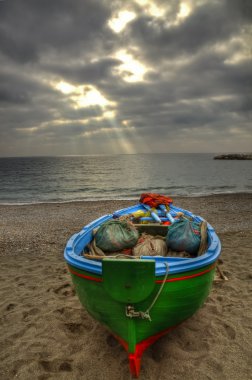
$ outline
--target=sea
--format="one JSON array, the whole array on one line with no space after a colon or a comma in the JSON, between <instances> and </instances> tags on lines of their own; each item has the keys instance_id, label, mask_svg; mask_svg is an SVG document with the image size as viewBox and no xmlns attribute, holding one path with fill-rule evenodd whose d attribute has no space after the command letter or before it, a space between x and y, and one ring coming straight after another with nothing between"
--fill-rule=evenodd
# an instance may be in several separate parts
<instances>
[{"instance_id":1,"label":"sea","mask_svg":"<svg viewBox=\"0 0 252 380\"><path fill-rule=\"evenodd\" d=\"M238 193L252 193L252 161L232 160L214 160L214 154L141 154L125 155L108 155L37 157L16 157L0 158L0 204L23 204L57 202L112 200L125 200L138 199L142 192L153 192L171 196L191 196L195 197L204 195Z\"/></svg>"}]
</instances>

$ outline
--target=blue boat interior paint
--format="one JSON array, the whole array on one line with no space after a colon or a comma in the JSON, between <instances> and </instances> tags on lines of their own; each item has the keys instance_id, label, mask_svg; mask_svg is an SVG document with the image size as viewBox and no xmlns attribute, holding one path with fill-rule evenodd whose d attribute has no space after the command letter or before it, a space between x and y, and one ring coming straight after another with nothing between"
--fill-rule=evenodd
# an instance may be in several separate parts
<instances>
[{"instance_id":1,"label":"blue boat interior paint","mask_svg":"<svg viewBox=\"0 0 252 380\"><path fill-rule=\"evenodd\" d=\"M82 256L83 248L93 239L93 229L97 228L103 223L115 216L117 217L135 212L139 210L144 210L143 205L139 204L138 205L115 211L113 214L109 214L97 219L84 227L81 231L73 235L68 241L64 252L64 256L67 263L75 267L98 275L102 275L102 265L101 261L88 259ZM140 258L144 259L155 260L155 276L163 276L166 272L166 267L165 263L168 263L169 267L169 274L173 274L195 270L213 263L217 260L221 252L221 244L219 239L212 226L208 224L208 237L209 245L207 251L201 256L194 258L168 257L163 257L143 256ZM186 215L191 217L196 221L203 221L202 217L193 215L191 212L171 205L169 210L174 218L177 212L182 212Z\"/></svg>"}]
</instances>

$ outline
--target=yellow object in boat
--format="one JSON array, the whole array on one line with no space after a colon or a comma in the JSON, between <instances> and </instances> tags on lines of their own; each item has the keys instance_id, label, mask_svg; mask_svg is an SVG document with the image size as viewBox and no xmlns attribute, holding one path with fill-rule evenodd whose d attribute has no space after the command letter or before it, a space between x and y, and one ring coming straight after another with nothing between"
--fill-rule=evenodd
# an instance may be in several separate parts
<instances>
[{"instance_id":1,"label":"yellow object in boat","mask_svg":"<svg viewBox=\"0 0 252 380\"><path fill-rule=\"evenodd\" d=\"M139 210L133 213L132 214L134 218L139 219L143 217L147 217L151 216L150 212L148 211ZM148 224L148 221L140 221L140 224Z\"/></svg>"},{"instance_id":2,"label":"yellow object in boat","mask_svg":"<svg viewBox=\"0 0 252 380\"><path fill-rule=\"evenodd\" d=\"M133 213L132 214L134 218L138 218L145 217L150 213L142 210L139 210Z\"/></svg>"}]
</instances>

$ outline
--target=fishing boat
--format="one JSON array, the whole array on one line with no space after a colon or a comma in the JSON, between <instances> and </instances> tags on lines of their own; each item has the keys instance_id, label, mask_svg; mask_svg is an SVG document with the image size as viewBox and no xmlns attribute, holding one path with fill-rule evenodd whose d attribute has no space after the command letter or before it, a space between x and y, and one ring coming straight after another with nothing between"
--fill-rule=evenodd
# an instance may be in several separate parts
<instances>
[{"instance_id":1,"label":"fishing boat","mask_svg":"<svg viewBox=\"0 0 252 380\"><path fill-rule=\"evenodd\" d=\"M205 252L198 257L146 256L131 259L125 256L117 257L112 256L99 258L85 255L86 248L93 239L93 232L107 221L130 215L140 211L146 211L146 204L139 203L133 206L116 211L112 214L105 215L93 221L71 237L65 248L64 255L77 294L81 303L93 318L105 325L126 350L128 355L130 371L133 377L139 377L140 371L142 354L150 345L189 318L202 306L210 291L213 280L218 258L221 252L221 243L212 226L207 222L207 246ZM195 222L204 222L203 218L195 215L189 211L176 207L170 201L169 210L159 206L154 214L150 208L150 216L144 219L152 219L151 226L159 232L169 227L161 224L166 220L174 222L177 214L181 213ZM151 228L144 224L138 224L138 228Z\"/></svg>"}]
</instances>

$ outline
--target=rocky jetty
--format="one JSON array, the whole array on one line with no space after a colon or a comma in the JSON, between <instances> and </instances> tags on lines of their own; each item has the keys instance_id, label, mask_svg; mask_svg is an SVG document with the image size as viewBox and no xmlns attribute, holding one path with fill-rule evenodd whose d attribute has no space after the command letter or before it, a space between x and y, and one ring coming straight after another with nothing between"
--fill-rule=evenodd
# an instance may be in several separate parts
<instances>
[{"instance_id":1,"label":"rocky jetty","mask_svg":"<svg viewBox=\"0 0 252 380\"><path fill-rule=\"evenodd\" d=\"M227 160L252 160L252 153L241 153L239 154L224 154L215 156L214 159Z\"/></svg>"}]
</instances>

